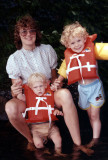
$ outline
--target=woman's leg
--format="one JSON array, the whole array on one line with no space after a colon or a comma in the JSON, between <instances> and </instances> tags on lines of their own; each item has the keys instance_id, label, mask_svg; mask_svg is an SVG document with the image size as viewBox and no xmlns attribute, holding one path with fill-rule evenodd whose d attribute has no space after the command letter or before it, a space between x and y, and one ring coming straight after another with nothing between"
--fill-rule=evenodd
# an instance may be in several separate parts
<instances>
[{"instance_id":1,"label":"woman's leg","mask_svg":"<svg viewBox=\"0 0 108 160\"><path fill-rule=\"evenodd\" d=\"M64 114L64 119L67 126L69 130L69 131L74 143L79 146L81 145L81 138L80 133L79 122L77 110L73 101L72 96L68 89L58 89L60 90L56 91L54 95L55 103L59 109L61 106Z\"/></svg>"},{"instance_id":2,"label":"woman's leg","mask_svg":"<svg viewBox=\"0 0 108 160\"><path fill-rule=\"evenodd\" d=\"M25 120L22 115L22 114L25 110L26 107L24 102L14 98L12 99L6 103L5 110L8 116L10 122L16 129L17 130L29 141L27 142L33 143L33 141L30 130L29 130L28 126L25 121Z\"/></svg>"}]
</instances>

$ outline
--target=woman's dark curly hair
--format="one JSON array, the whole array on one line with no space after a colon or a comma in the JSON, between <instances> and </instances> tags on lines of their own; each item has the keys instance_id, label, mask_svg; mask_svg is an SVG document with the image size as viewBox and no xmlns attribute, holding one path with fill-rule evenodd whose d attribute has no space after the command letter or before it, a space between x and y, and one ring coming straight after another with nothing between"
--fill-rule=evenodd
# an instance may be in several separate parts
<instances>
[{"instance_id":1,"label":"woman's dark curly hair","mask_svg":"<svg viewBox=\"0 0 108 160\"><path fill-rule=\"evenodd\" d=\"M35 41L36 46L39 46L41 41L42 36L40 31L35 20L29 15L27 15L18 20L15 26L14 35L14 42L17 49L21 49L22 48L22 44L19 34L20 29L23 28L29 28L37 30L36 31L36 43Z\"/></svg>"}]
</instances>

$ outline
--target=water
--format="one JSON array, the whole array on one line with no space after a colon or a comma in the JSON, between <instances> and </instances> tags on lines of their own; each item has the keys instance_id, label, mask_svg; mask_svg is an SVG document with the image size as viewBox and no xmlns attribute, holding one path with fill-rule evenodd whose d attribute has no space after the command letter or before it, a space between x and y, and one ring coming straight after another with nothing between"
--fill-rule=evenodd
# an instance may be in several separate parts
<instances>
[{"instance_id":1,"label":"water","mask_svg":"<svg viewBox=\"0 0 108 160\"><path fill-rule=\"evenodd\" d=\"M108 124L107 126L108 117L104 117L104 119L102 119L102 123L104 123L102 127L101 137L99 142L97 146L93 147L94 153L93 155L89 156L80 151L74 151L74 146L71 140L70 134L69 133L65 125L63 120L59 120L62 121L57 125L61 125L60 129L63 140L63 145L62 150L66 155L66 157L58 156L60 157L55 157L53 154L53 143L51 142L48 143L46 147L50 148L50 150L52 154L50 155L46 154L42 151L38 151L32 152L26 150L27 143L26 139L15 130L8 121L0 121L0 160L108 160ZM91 138L92 133L89 124L86 119L86 121L83 122L83 125L81 125L81 135L83 144L85 144L89 142Z\"/></svg>"},{"instance_id":2,"label":"water","mask_svg":"<svg viewBox=\"0 0 108 160\"><path fill-rule=\"evenodd\" d=\"M45 146L48 147L50 149L51 153L51 155L46 154L42 151L39 151L31 152L26 149L27 143L26 139L14 129L11 125L8 120L0 120L0 160L108 160L108 123L107 125L108 119L108 97L106 94L106 101L104 105L101 109L101 116L102 128L101 133L100 140L98 144L92 148L94 150L94 154L90 156L88 156L82 152L80 151L76 151L74 150L74 146L67 128L64 122L63 118L60 118L60 122L57 123L60 129L62 138L63 139L62 144L63 144L62 151L62 152L66 154L66 156L65 157L61 156L58 157L54 156L53 151L53 144L54 143L50 142ZM81 133L82 141L83 144L86 144L91 140L92 136L92 132L88 118L86 112L81 110L78 108L77 107L79 116Z\"/></svg>"}]
</instances>

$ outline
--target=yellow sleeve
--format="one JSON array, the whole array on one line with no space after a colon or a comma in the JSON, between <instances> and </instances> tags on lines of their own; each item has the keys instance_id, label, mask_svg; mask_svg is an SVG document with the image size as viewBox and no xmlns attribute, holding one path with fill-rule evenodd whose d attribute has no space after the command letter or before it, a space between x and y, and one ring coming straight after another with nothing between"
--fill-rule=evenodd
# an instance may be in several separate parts
<instances>
[{"instance_id":1,"label":"yellow sleeve","mask_svg":"<svg viewBox=\"0 0 108 160\"><path fill-rule=\"evenodd\" d=\"M65 59L64 59L58 71L58 75L59 73L62 77L67 78L66 73L66 64Z\"/></svg>"},{"instance_id":2,"label":"yellow sleeve","mask_svg":"<svg viewBox=\"0 0 108 160\"><path fill-rule=\"evenodd\" d=\"M94 51L96 56L96 59L99 60L108 60L108 43L95 43Z\"/></svg>"}]
</instances>

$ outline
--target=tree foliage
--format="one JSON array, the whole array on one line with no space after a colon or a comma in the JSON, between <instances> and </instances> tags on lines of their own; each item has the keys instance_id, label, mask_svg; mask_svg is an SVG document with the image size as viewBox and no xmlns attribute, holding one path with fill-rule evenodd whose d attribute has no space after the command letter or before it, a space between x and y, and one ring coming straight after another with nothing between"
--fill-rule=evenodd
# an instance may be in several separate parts
<instances>
[{"instance_id":1,"label":"tree foliage","mask_svg":"<svg viewBox=\"0 0 108 160\"><path fill-rule=\"evenodd\" d=\"M43 38L42 43L48 43L52 45L56 51L58 56L58 66L60 65L61 61L61 60L64 56L63 53L65 48L59 43L60 36L64 26L75 21L79 21L83 26L87 28L87 30L90 34L97 33L98 35L97 42L107 42L108 16L108 1L106 0L100 0L102 1L96 0L50 0L12 0L14 1L6 0L1 0L0 5L0 37L1 41L0 46L1 57L0 70L0 83L1 89L5 89L3 88L9 89L10 85L10 81L7 76L6 70L5 68L7 60L10 54L11 54L16 50L14 45L13 38L13 32L14 26L16 22L19 18L20 17L26 14L29 14L35 18L38 23L39 23L41 31L43 35ZM108 88L108 78L107 74L108 62L102 61L100 62L99 63L99 69L100 75L102 78L106 87Z\"/></svg>"}]
</instances>

